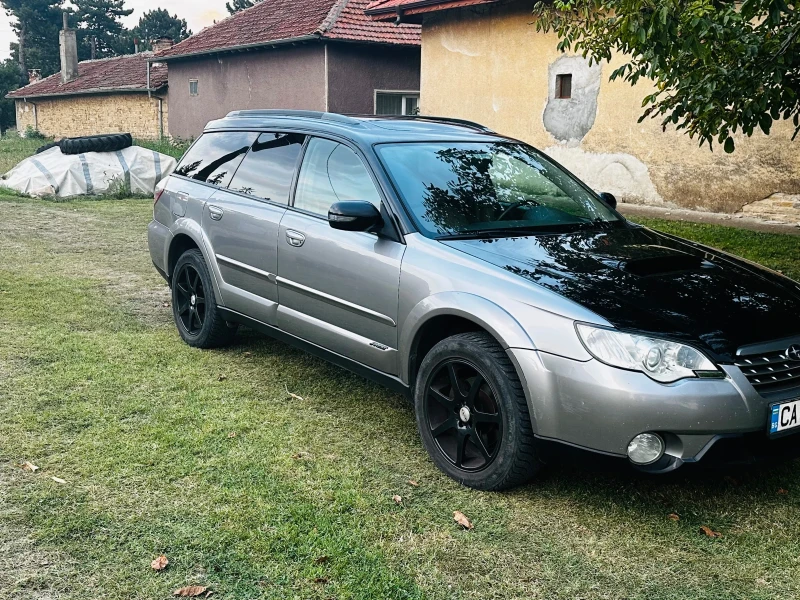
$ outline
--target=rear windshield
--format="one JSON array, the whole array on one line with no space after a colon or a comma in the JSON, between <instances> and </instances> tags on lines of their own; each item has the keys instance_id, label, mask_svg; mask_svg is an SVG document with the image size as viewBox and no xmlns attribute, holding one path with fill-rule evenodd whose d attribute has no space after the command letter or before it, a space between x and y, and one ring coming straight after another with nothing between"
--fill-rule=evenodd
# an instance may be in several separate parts
<instances>
[{"instance_id":1,"label":"rear windshield","mask_svg":"<svg viewBox=\"0 0 800 600\"><path fill-rule=\"evenodd\" d=\"M422 232L430 237L443 237L493 231L527 232L546 231L567 231L621 221L620 217L573 177L531 147L517 143L467 143L423 142L419 143L385 144L377 146L379 156Z\"/></svg>"}]
</instances>

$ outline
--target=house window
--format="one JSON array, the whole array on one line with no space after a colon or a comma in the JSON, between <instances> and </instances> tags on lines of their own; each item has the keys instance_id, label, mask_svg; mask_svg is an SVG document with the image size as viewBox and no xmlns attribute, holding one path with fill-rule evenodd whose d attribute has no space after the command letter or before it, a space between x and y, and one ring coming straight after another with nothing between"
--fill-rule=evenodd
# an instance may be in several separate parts
<instances>
[{"instance_id":1,"label":"house window","mask_svg":"<svg viewBox=\"0 0 800 600\"><path fill-rule=\"evenodd\" d=\"M190 79L189 82L189 86L190 96L198 96L199 94L199 81L196 79Z\"/></svg>"},{"instance_id":2,"label":"house window","mask_svg":"<svg viewBox=\"0 0 800 600\"><path fill-rule=\"evenodd\" d=\"M555 98L560 99L567 99L571 98L572 86L572 74L560 74L556 76L556 83Z\"/></svg>"},{"instance_id":3,"label":"house window","mask_svg":"<svg viewBox=\"0 0 800 600\"><path fill-rule=\"evenodd\" d=\"M419 92L376 92L375 111L375 115L400 115L411 116L419 114Z\"/></svg>"}]
</instances>

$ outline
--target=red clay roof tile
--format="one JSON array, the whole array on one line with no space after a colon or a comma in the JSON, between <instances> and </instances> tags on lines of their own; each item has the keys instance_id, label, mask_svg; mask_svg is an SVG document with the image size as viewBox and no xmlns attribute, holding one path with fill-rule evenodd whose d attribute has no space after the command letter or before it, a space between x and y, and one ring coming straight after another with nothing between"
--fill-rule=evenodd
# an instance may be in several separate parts
<instances>
[{"instance_id":1,"label":"red clay roof tile","mask_svg":"<svg viewBox=\"0 0 800 600\"><path fill-rule=\"evenodd\" d=\"M211 53L228 49L259 46L308 36L328 39L419 46L420 42L420 27L413 25L405 25L398 27L388 23L377 23L366 16L364 12L369 0L263 0L256 5L203 30L171 48L157 54L158 58L168 59L183 56Z\"/></svg>"},{"instance_id":2,"label":"red clay roof tile","mask_svg":"<svg viewBox=\"0 0 800 600\"><path fill-rule=\"evenodd\" d=\"M410 16L426 13L481 4L489 4L498 2L501 0L443 0L439 1L423 0L376 0L369 3L365 10L367 15L377 21L394 20L400 10L403 15Z\"/></svg>"},{"instance_id":3,"label":"red clay roof tile","mask_svg":"<svg viewBox=\"0 0 800 600\"><path fill-rule=\"evenodd\" d=\"M153 53L141 53L139 54L83 62L79 63L78 78L62 85L60 72L51 76L9 93L8 98L27 98L66 95L76 95L98 93L106 93L110 91L147 91L147 63ZM151 76L150 89L156 90L168 85L168 68L166 64L156 64L150 66Z\"/></svg>"}]
</instances>

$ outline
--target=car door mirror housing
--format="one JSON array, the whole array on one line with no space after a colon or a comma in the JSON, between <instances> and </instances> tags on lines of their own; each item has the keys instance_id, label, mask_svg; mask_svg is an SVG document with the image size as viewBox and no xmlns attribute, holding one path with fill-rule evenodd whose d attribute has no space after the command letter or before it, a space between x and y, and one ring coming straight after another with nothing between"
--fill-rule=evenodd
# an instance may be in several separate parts
<instances>
[{"instance_id":1,"label":"car door mirror housing","mask_svg":"<svg viewBox=\"0 0 800 600\"><path fill-rule=\"evenodd\" d=\"M383 221L380 212L372 203L365 201L347 201L337 203L331 206L328 215L328 219L330 226L334 229L346 231L371 231L380 226Z\"/></svg>"},{"instance_id":2,"label":"car door mirror housing","mask_svg":"<svg viewBox=\"0 0 800 600\"><path fill-rule=\"evenodd\" d=\"M618 204L617 200L613 194L606 192L604 192L599 194L600 199L607 205L613 209L616 209Z\"/></svg>"}]
</instances>

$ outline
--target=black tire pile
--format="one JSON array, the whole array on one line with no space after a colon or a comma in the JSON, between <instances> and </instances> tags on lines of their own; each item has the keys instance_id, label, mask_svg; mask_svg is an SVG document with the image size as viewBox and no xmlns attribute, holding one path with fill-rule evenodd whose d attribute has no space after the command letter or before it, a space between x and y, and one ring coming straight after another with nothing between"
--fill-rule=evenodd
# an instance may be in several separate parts
<instances>
[{"instance_id":1,"label":"black tire pile","mask_svg":"<svg viewBox=\"0 0 800 600\"><path fill-rule=\"evenodd\" d=\"M133 141L132 136L129 132L124 134L112 134L89 136L73 138L66 138L59 141L45 145L38 149L36 155L54 147L59 147L62 153L66 155L75 155L93 152L115 152L133 146Z\"/></svg>"}]
</instances>

